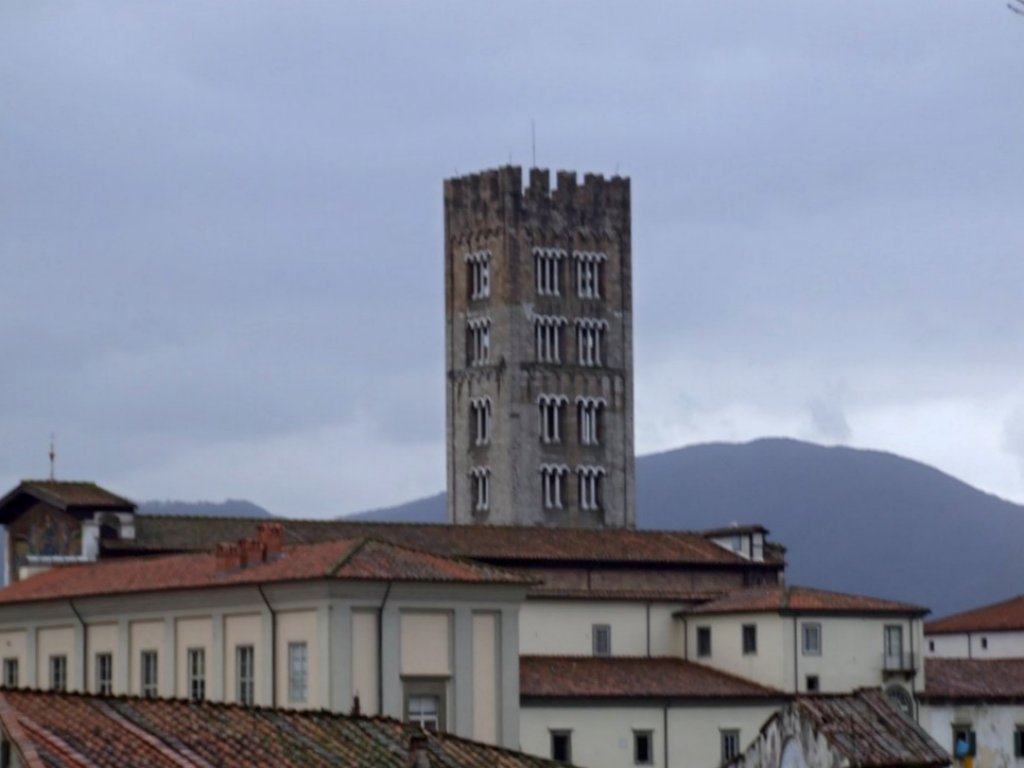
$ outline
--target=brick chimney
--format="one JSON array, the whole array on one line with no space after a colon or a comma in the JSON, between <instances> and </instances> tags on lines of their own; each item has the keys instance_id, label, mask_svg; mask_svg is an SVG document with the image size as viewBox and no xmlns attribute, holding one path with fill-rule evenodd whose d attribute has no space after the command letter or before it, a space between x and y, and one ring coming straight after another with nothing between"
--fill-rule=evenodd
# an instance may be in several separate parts
<instances>
[{"instance_id":1,"label":"brick chimney","mask_svg":"<svg viewBox=\"0 0 1024 768\"><path fill-rule=\"evenodd\" d=\"M272 522L260 523L257 529L257 537L263 545L265 559L269 561L278 557L282 551L284 532L283 527L280 523Z\"/></svg>"},{"instance_id":2,"label":"brick chimney","mask_svg":"<svg viewBox=\"0 0 1024 768\"><path fill-rule=\"evenodd\" d=\"M216 570L220 573L232 571L241 567L240 556L240 549L238 543L232 542L224 542L217 545L216 550Z\"/></svg>"},{"instance_id":3,"label":"brick chimney","mask_svg":"<svg viewBox=\"0 0 1024 768\"><path fill-rule=\"evenodd\" d=\"M240 551L240 566L244 568L259 564L264 561L264 544L257 538L252 537L241 539L238 544Z\"/></svg>"}]
</instances>

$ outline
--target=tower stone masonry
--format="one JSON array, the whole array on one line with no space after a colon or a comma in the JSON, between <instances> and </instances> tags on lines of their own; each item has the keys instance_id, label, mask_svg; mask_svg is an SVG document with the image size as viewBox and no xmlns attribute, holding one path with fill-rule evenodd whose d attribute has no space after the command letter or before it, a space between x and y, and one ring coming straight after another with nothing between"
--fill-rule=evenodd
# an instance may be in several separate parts
<instances>
[{"instance_id":1,"label":"tower stone masonry","mask_svg":"<svg viewBox=\"0 0 1024 768\"><path fill-rule=\"evenodd\" d=\"M634 526L634 478L630 191L629 179L586 174L581 185L575 172L559 172L553 189L547 169L530 169L529 186L523 188L521 168L508 166L445 181L445 293L446 321L448 518L452 523L630 528Z\"/></svg>"}]
</instances>

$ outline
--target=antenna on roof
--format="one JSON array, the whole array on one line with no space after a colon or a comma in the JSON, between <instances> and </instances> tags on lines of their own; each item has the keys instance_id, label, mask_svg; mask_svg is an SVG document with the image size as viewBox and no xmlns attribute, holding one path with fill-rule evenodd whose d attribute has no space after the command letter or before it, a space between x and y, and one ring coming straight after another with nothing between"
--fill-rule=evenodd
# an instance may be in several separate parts
<instances>
[{"instance_id":1,"label":"antenna on roof","mask_svg":"<svg viewBox=\"0 0 1024 768\"><path fill-rule=\"evenodd\" d=\"M537 167L536 158L536 143L535 120L531 118L531 138L532 160L532 167Z\"/></svg>"},{"instance_id":2,"label":"antenna on roof","mask_svg":"<svg viewBox=\"0 0 1024 768\"><path fill-rule=\"evenodd\" d=\"M55 460L56 456L55 447L55 435L51 432L49 450L50 474L49 478L52 482L55 478Z\"/></svg>"}]
</instances>

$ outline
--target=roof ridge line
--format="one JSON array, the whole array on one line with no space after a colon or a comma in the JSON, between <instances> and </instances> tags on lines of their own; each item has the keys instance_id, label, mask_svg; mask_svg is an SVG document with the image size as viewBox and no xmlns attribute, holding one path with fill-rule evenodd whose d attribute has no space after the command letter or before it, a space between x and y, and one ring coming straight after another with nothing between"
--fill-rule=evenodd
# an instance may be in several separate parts
<instances>
[{"instance_id":1,"label":"roof ridge line","mask_svg":"<svg viewBox=\"0 0 1024 768\"><path fill-rule=\"evenodd\" d=\"M354 540L354 545L349 548L346 552L342 554L334 564L328 568L324 575L327 576L335 576L342 567L351 561L351 559L365 548L371 538L364 536Z\"/></svg>"}]
</instances>

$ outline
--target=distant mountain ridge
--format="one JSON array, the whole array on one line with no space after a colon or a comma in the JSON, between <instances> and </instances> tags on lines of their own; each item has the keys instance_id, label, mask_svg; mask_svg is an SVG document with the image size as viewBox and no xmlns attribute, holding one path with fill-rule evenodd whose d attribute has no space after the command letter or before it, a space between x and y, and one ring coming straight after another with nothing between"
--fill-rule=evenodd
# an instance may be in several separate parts
<instances>
[{"instance_id":1,"label":"distant mountain ridge","mask_svg":"<svg viewBox=\"0 0 1024 768\"><path fill-rule=\"evenodd\" d=\"M138 507L139 514L158 515L234 517L255 518L269 518L274 517L269 511L249 501L233 499L229 499L222 502L203 501L155 500L139 502Z\"/></svg>"},{"instance_id":2,"label":"distant mountain ridge","mask_svg":"<svg viewBox=\"0 0 1024 768\"><path fill-rule=\"evenodd\" d=\"M1024 592L1024 507L980 491L930 466L889 453L843 447L827 447L789 439L767 438L741 444L708 443L637 458L636 502L638 527L650 529L703 529L738 523L761 523L772 531L772 539L787 546L787 580L793 583L909 601L932 608L936 617ZM404 504L357 515L361 519L419 522L445 522L445 493Z\"/></svg>"}]
</instances>

